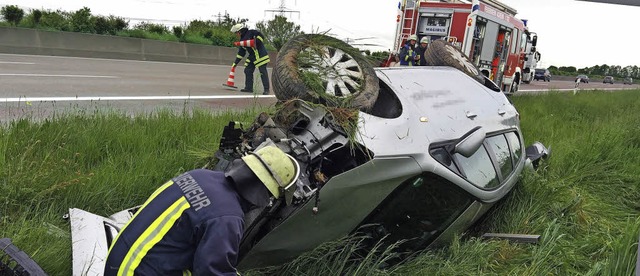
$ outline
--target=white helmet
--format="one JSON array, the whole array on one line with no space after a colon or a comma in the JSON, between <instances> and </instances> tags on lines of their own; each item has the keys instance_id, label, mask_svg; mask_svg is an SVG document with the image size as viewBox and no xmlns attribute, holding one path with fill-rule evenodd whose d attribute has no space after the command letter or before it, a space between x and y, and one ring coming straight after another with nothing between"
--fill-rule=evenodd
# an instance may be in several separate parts
<instances>
[{"instance_id":1,"label":"white helmet","mask_svg":"<svg viewBox=\"0 0 640 276\"><path fill-rule=\"evenodd\" d=\"M420 43L429 43L429 38L425 36L426 37L422 37L420 41Z\"/></svg>"},{"instance_id":2,"label":"white helmet","mask_svg":"<svg viewBox=\"0 0 640 276\"><path fill-rule=\"evenodd\" d=\"M409 40L417 40L417 35L413 34L409 36Z\"/></svg>"},{"instance_id":3,"label":"white helmet","mask_svg":"<svg viewBox=\"0 0 640 276\"><path fill-rule=\"evenodd\" d=\"M233 33L235 33L239 31L243 28L245 27L243 23L239 23L234 25L233 25L230 30Z\"/></svg>"}]
</instances>

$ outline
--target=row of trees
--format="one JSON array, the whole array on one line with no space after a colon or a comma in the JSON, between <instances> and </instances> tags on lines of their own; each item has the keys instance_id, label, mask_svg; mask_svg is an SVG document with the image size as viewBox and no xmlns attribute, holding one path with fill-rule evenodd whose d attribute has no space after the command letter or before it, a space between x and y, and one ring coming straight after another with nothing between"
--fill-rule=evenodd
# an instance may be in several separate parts
<instances>
[{"instance_id":1,"label":"row of trees","mask_svg":"<svg viewBox=\"0 0 640 276\"><path fill-rule=\"evenodd\" d=\"M640 79L640 68L637 66L627 66L623 67L618 65L610 65L605 64L601 65L596 65L591 67L587 67L578 69L572 66L560 66L562 67L551 66L548 68L552 74L563 75L572 75L583 74L591 76L613 76L618 78L631 77L635 79Z\"/></svg>"},{"instance_id":2,"label":"row of trees","mask_svg":"<svg viewBox=\"0 0 640 276\"><path fill-rule=\"evenodd\" d=\"M35 9L27 13L16 5L10 5L0 8L0 14L4 20L3 25L59 31L81 32L108 35L114 35L163 40L205 44L220 46L232 46L237 37L229 31L232 25L239 23L245 23L249 19L233 18L227 14L218 21L210 21L194 20L186 24L169 28L165 25L148 22L142 22L130 27L129 21L121 17L113 16L92 15L90 8L85 7L74 12L42 10ZM292 37L301 33L300 26L288 21L286 17L276 16L273 20L260 22L255 26L265 34L268 48L279 50L282 45Z\"/></svg>"},{"instance_id":3,"label":"row of trees","mask_svg":"<svg viewBox=\"0 0 640 276\"><path fill-rule=\"evenodd\" d=\"M85 7L74 12L43 10L36 9L27 12L15 5L10 5L0 8L0 14L4 20L0 25L6 25L28 28L36 28L45 30L79 32L107 35L112 35L161 40L232 47L237 38L230 30L231 26L238 23L246 23L249 19L233 18L226 14L217 21L205 20L194 20L186 24L170 28L160 23L142 22L130 27L129 21L121 17L113 16L92 15L90 8ZM271 20L258 22L255 27L265 35L267 49L278 50L289 40L295 36L303 33L300 26L290 21L285 17L277 15ZM372 52L366 50L362 53L370 57L375 64L388 57L388 52Z\"/></svg>"}]
</instances>

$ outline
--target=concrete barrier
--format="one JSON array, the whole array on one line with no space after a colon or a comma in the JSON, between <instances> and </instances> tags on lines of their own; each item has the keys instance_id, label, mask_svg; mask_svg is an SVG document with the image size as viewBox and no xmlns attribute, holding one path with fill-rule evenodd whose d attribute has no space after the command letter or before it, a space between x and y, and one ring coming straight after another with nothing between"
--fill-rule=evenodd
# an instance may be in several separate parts
<instances>
[{"instance_id":1,"label":"concrete barrier","mask_svg":"<svg viewBox=\"0 0 640 276\"><path fill-rule=\"evenodd\" d=\"M231 65L237 53L237 48L154 40L125 37L79 33L39 30L22 28L0 27L0 53L42 55L65 56L98 58L174 62L226 65ZM270 66L275 63L277 52L270 52L271 60Z\"/></svg>"}]
</instances>

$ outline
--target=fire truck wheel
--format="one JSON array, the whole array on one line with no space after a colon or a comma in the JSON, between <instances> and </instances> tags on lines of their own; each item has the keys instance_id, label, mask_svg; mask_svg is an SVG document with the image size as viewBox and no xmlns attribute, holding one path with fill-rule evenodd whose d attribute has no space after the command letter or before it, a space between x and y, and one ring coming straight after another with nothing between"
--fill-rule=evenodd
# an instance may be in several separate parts
<instances>
[{"instance_id":1,"label":"fire truck wheel","mask_svg":"<svg viewBox=\"0 0 640 276\"><path fill-rule=\"evenodd\" d=\"M470 61L468 57L457 48L443 40L436 40L429 45L425 53L425 56L428 66L448 66L456 68L475 79L481 83L484 83L484 79L478 68Z\"/></svg>"},{"instance_id":2,"label":"fire truck wheel","mask_svg":"<svg viewBox=\"0 0 640 276\"><path fill-rule=\"evenodd\" d=\"M379 87L379 82L372 65L358 50L340 40L328 36L317 34L304 34L289 40L279 51L277 60L273 69L273 82L274 92L279 101L284 101L296 98L330 106L356 108L366 110L373 107L378 95Z\"/></svg>"}]
</instances>

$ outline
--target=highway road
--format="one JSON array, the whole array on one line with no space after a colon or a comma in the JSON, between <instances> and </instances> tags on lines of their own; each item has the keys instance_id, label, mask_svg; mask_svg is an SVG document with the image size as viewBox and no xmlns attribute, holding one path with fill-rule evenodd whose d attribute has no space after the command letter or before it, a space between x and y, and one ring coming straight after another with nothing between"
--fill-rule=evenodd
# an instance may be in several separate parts
<instances>
[{"instance_id":1,"label":"highway road","mask_svg":"<svg viewBox=\"0 0 640 276\"><path fill-rule=\"evenodd\" d=\"M266 106L277 102L274 96L255 95L225 88L221 85L226 82L229 75L230 66L137 61L46 56L0 54L0 122L29 116L39 118L74 109L86 109L98 107L106 107L131 113L150 112L159 108L180 111L197 107L221 110L242 108L253 105ZM241 67L236 71L235 82L236 86L243 87L245 78ZM262 86L258 85L257 91L262 91Z\"/></svg>"},{"instance_id":2,"label":"highway road","mask_svg":"<svg viewBox=\"0 0 640 276\"><path fill-rule=\"evenodd\" d=\"M0 54L0 121L6 121L27 116L41 118L73 108L78 109L100 107L106 107L132 113L149 112L160 108L180 111L197 107L217 110L236 109L254 105L261 106L272 105L276 100L273 95L263 96L226 89L222 85L227 79L231 66L120 60L64 57ZM530 84L523 84L520 88L521 92L541 91L552 89L573 90L574 82L554 80L550 82L535 81ZM589 83L580 85L580 89L607 89L640 88L636 85ZM235 85L243 88L244 80L243 67L238 67L235 78ZM255 83L260 84L259 78Z\"/></svg>"}]
</instances>

